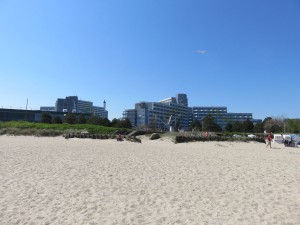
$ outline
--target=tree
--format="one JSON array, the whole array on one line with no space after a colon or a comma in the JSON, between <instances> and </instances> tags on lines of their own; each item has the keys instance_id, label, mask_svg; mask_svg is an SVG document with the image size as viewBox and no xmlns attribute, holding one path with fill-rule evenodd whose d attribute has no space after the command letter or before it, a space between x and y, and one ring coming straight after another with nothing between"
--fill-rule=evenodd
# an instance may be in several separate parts
<instances>
[{"instance_id":1,"label":"tree","mask_svg":"<svg viewBox=\"0 0 300 225\"><path fill-rule=\"evenodd\" d=\"M56 124L62 124L62 119L58 116L57 116L53 119L53 123Z\"/></svg>"},{"instance_id":2,"label":"tree","mask_svg":"<svg viewBox=\"0 0 300 225\"><path fill-rule=\"evenodd\" d=\"M263 121L263 125L265 125L265 123L273 119L271 118L273 117L266 117Z\"/></svg>"},{"instance_id":3,"label":"tree","mask_svg":"<svg viewBox=\"0 0 300 225\"><path fill-rule=\"evenodd\" d=\"M131 128L132 126L130 120L128 118L124 118L126 119L119 120L118 127L125 128Z\"/></svg>"},{"instance_id":4,"label":"tree","mask_svg":"<svg viewBox=\"0 0 300 225\"><path fill-rule=\"evenodd\" d=\"M103 126L110 127L111 125L111 123L109 119L105 118L100 118L100 125Z\"/></svg>"},{"instance_id":5,"label":"tree","mask_svg":"<svg viewBox=\"0 0 300 225\"><path fill-rule=\"evenodd\" d=\"M233 130L235 132L243 132L243 124L241 122L237 121L233 123L232 131Z\"/></svg>"},{"instance_id":6,"label":"tree","mask_svg":"<svg viewBox=\"0 0 300 225\"><path fill-rule=\"evenodd\" d=\"M119 120L115 118L111 121L111 126L113 127L117 127L118 122Z\"/></svg>"},{"instance_id":7,"label":"tree","mask_svg":"<svg viewBox=\"0 0 300 225\"><path fill-rule=\"evenodd\" d=\"M86 124L87 123L90 124L103 126L110 127L111 125L111 123L109 119L100 117L101 116L93 115L87 120Z\"/></svg>"},{"instance_id":8,"label":"tree","mask_svg":"<svg viewBox=\"0 0 300 225\"><path fill-rule=\"evenodd\" d=\"M118 128L131 128L132 126L130 120L128 118L122 119L118 119L114 118L111 123L111 126Z\"/></svg>"},{"instance_id":9,"label":"tree","mask_svg":"<svg viewBox=\"0 0 300 225\"><path fill-rule=\"evenodd\" d=\"M299 133L300 131L300 119L288 119L288 120L283 122L285 122L284 126L286 123L286 128L287 132Z\"/></svg>"},{"instance_id":10,"label":"tree","mask_svg":"<svg viewBox=\"0 0 300 225\"><path fill-rule=\"evenodd\" d=\"M76 124L77 120L76 115L72 113L67 113L69 114L66 114L64 121L65 123L72 124Z\"/></svg>"},{"instance_id":11,"label":"tree","mask_svg":"<svg viewBox=\"0 0 300 225\"><path fill-rule=\"evenodd\" d=\"M196 119L197 120L193 120L191 124L191 127L192 129L200 131L202 129L202 125L201 122Z\"/></svg>"},{"instance_id":12,"label":"tree","mask_svg":"<svg viewBox=\"0 0 300 225\"><path fill-rule=\"evenodd\" d=\"M248 119L244 121L243 121L242 125L244 133L245 132L253 132L253 130L254 126L252 121Z\"/></svg>"},{"instance_id":13,"label":"tree","mask_svg":"<svg viewBox=\"0 0 300 225\"><path fill-rule=\"evenodd\" d=\"M41 115L41 122L44 123L49 123L50 124L52 120L52 118L50 114L45 112L44 111Z\"/></svg>"},{"instance_id":14,"label":"tree","mask_svg":"<svg viewBox=\"0 0 300 225\"><path fill-rule=\"evenodd\" d=\"M260 123L256 123L254 126L253 131L256 133L263 133L264 131L263 123L261 121Z\"/></svg>"},{"instance_id":15,"label":"tree","mask_svg":"<svg viewBox=\"0 0 300 225\"><path fill-rule=\"evenodd\" d=\"M270 119L266 120L265 118L264 123L264 128L267 132L278 133L282 133L284 128L284 124L283 120L279 119Z\"/></svg>"},{"instance_id":16,"label":"tree","mask_svg":"<svg viewBox=\"0 0 300 225\"><path fill-rule=\"evenodd\" d=\"M99 116L95 115L92 115L87 121L88 124L99 125L101 124L101 120Z\"/></svg>"},{"instance_id":17,"label":"tree","mask_svg":"<svg viewBox=\"0 0 300 225\"><path fill-rule=\"evenodd\" d=\"M84 115L82 114L81 113L78 117L78 123L81 124L85 124L87 121Z\"/></svg>"},{"instance_id":18,"label":"tree","mask_svg":"<svg viewBox=\"0 0 300 225\"><path fill-rule=\"evenodd\" d=\"M203 118L203 129L207 131L219 132L222 131L221 127L216 123L214 117L211 114L207 115L207 116Z\"/></svg>"},{"instance_id":19,"label":"tree","mask_svg":"<svg viewBox=\"0 0 300 225\"><path fill-rule=\"evenodd\" d=\"M225 131L232 132L233 130L233 125L230 123L228 123L225 127Z\"/></svg>"}]
</instances>

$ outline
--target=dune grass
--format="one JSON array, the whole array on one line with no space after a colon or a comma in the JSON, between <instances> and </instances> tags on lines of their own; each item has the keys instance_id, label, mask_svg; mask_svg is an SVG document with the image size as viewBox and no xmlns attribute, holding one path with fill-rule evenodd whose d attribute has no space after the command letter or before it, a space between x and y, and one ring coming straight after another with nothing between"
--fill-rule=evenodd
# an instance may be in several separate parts
<instances>
[{"instance_id":1,"label":"dune grass","mask_svg":"<svg viewBox=\"0 0 300 225\"><path fill-rule=\"evenodd\" d=\"M82 131L86 131L92 134L105 134L109 135L121 129L120 128L106 127L97 125L85 124L54 124L38 123L22 121L12 121L8 122L0 122L0 135L8 134L9 135L22 135L45 136L57 136L64 135L70 133L77 133ZM127 130L122 128L121 130Z\"/></svg>"}]
</instances>

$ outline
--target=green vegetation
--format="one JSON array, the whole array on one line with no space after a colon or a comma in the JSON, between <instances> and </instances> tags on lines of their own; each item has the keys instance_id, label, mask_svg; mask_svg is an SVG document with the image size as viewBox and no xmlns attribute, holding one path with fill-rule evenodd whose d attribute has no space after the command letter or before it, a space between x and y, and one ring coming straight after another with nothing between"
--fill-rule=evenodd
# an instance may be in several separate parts
<instances>
[{"instance_id":1,"label":"green vegetation","mask_svg":"<svg viewBox=\"0 0 300 225\"><path fill-rule=\"evenodd\" d=\"M203 123L203 130L216 132L220 132L222 129L220 127L215 121L214 117L210 114L205 117L204 116Z\"/></svg>"},{"instance_id":2,"label":"green vegetation","mask_svg":"<svg viewBox=\"0 0 300 225\"><path fill-rule=\"evenodd\" d=\"M236 136L233 135L233 133L221 132L223 133L211 133L213 134L207 137L204 137L203 134L194 134L182 135L178 134L174 137L173 135L173 139L175 143L197 142L217 141L242 142L248 142L253 141L261 143L265 143L265 139L262 133L258 135L254 138L250 138L245 135L247 134L240 134Z\"/></svg>"},{"instance_id":3,"label":"green vegetation","mask_svg":"<svg viewBox=\"0 0 300 225\"><path fill-rule=\"evenodd\" d=\"M64 122L68 124L89 124L102 126L107 127L124 128L128 128L129 130L132 126L130 121L128 118L122 119L116 119L116 118L111 121L109 119L100 117L95 115L91 115L88 119L82 114L67 113L64 118ZM50 114L46 112L43 112L41 116L41 121L39 122L51 124L53 123L56 124L61 124L63 120L59 117L52 118Z\"/></svg>"},{"instance_id":4,"label":"green vegetation","mask_svg":"<svg viewBox=\"0 0 300 225\"><path fill-rule=\"evenodd\" d=\"M267 117L263 122L263 127L267 132L278 133L300 133L300 119L291 119L275 118Z\"/></svg>"},{"instance_id":5,"label":"green vegetation","mask_svg":"<svg viewBox=\"0 0 300 225\"><path fill-rule=\"evenodd\" d=\"M87 124L60 124L38 123L34 123L22 121L11 121L9 122L0 122L0 135L6 134L15 135L26 135L49 136L58 136L67 134L72 133L77 133L82 131L86 131L92 134L111 134L121 129L120 128L110 127L106 127L97 125ZM130 130L122 128L122 130Z\"/></svg>"}]
</instances>

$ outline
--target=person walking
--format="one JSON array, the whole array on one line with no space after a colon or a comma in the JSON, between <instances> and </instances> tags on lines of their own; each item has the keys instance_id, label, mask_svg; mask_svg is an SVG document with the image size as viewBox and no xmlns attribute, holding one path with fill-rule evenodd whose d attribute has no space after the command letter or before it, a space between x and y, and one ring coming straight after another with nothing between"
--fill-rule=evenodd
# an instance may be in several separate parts
<instances>
[{"instance_id":1,"label":"person walking","mask_svg":"<svg viewBox=\"0 0 300 225\"><path fill-rule=\"evenodd\" d=\"M272 149L271 144L272 137L270 132L267 137L267 142L266 149L269 145L270 147L270 149L271 147Z\"/></svg>"}]
</instances>

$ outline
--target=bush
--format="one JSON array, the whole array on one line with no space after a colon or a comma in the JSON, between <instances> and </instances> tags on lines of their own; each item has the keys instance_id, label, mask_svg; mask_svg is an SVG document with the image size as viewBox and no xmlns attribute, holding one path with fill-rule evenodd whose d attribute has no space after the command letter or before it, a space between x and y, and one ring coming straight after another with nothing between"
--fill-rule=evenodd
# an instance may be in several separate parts
<instances>
[{"instance_id":1,"label":"bush","mask_svg":"<svg viewBox=\"0 0 300 225\"><path fill-rule=\"evenodd\" d=\"M174 142L177 143L182 143L200 141L200 142L213 141L229 141L233 142L236 141L245 142L254 141L262 143L265 143L265 141L263 137L249 138L243 137L235 138L228 136L219 136L219 135L207 137L197 136L185 136L177 135Z\"/></svg>"}]
</instances>

